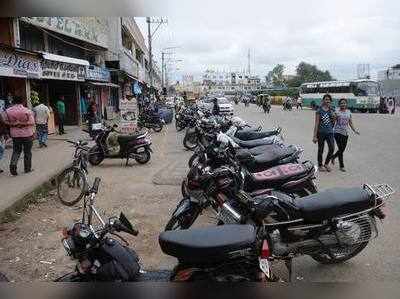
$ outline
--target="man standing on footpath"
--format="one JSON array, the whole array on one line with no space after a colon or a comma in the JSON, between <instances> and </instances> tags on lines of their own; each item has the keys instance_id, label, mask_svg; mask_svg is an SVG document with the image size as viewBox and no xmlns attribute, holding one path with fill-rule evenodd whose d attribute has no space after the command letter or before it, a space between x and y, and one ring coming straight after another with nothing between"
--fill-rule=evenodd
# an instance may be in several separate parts
<instances>
[{"instance_id":1,"label":"man standing on footpath","mask_svg":"<svg viewBox=\"0 0 400 299\"><path fill-rule=\"evenodd\" d=\"M35 115L35 119L37 135L38 140L40 148L45 147L47 147L48 131L48 122L50 115L50 111L48 107L42 103L41 103L36 106L35 106L33 110Z\"/></svg>"},{"instance_id":2,"label":"man standing on footpath","mask_svg":"<svg viewBox=\"0 0 400 299\"><path fill-rule=\"evenodd\" d=\"M24 169L26 174L32 171L32 150L34 130L34 126L35 124L33 112L27 108L23 106L23 98L17 95L14 99L14 105L6 110L3 114L3 120L10 128L10 134L13 141L13 151L10 164L10 173L14 176L18 175L17 168L18 161L23 149L24 153Z\"/></svg>"},{"instance_id":3,"label":"man standing on footpath","mask_svg":"<svg viewBox=\"0 0 400 299\"><path fill-rule=\"evenodd\" d=\"M65 100L64 96L60 96L59 99L56 104L58 116L59 130L59 135L65 134L64 128L65 114L65 105L64 100Z\"/></svg>"}]
</instances>

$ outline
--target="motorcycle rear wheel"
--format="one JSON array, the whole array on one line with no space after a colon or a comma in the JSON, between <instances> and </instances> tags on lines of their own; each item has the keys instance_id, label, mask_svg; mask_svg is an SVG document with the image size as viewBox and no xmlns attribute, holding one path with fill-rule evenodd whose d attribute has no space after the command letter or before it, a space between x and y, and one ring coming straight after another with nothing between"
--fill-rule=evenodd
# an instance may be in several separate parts
<instances>
[{"instance_id":1,"label":"motorcycle rear wheel","mask_svg":"<svg viewBox=\"0 0 400 299\"><path fill-rule=\"evenodd\" d=\"M89 163L93 166L96 166L100 164L104 159L104 155L100 150L98 146L96 145L89 150L88 159Z\"/></svg>"},{"instance_id":2,"label":"motorcycle rear wheel","mask_svg":"<svg viewBox=\"0 0 400 299\"><path fill-rule=\"evenodd\" d=\"M146 150L140 153L136 154L134 158L136 162L138 162L140 164L145 164L149 162L151 158L151 154L150 151Z\"/></svg>"},{"instance_id":3,"label":"motorcycle rear wheel","mask_svg":"<svg viewBox=\"0 0 400 299\"><path fill-rule=\"evenodd\" d=\"M368 244L370 238L372 234L372 228L369 221L365 219L362 224L357 225L363 227L369 226L370 228L367 232L367 237L363 237L366 241L351 245L343 247L328 249L330 251L330 255L326 253L311 255L313 259L322 264L336 264L344 262L352 258L361 252Z\"/></svg>"},{"instance_id":4,"label":"motorcycle rear wheel","mask_svg":"<svg viewBox=\"0 0 400 299\"><path fill-rule=\"evenodd\" d=\"M346 250L348 250L348 253L344 255L342 254L341 256L337 257L334 256L333 258L327 254L322 254L312 255L311 258L318 262L322 264L336 264L344 262L352 258L358 254L367 246L369 242L367 241L362 243L347 247ZM337 254L339 253L333 253L333 255Z\"/></svg>"}]
</instances>

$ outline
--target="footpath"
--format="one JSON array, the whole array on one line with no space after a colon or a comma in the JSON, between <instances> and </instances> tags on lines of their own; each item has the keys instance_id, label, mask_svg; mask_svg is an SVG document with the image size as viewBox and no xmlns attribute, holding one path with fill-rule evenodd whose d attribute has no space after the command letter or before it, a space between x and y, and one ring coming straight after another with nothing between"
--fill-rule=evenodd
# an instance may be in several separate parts
<instances>
[{"instance_id":1,"label":"footpath","mask_svg":"<svg viewBox=\"0 0 400 299\"><path fill-rule=\"evenodd\" d=\"M0 168L4 170L0 175L0 223L5 221L19 208L25 205L29 198L28 196L40 187L49 182L65 169L72 162L73 154L73 148L64 140L88 140L89 136L77 127L66 127L66 135L60 135L56 134L49 136L48 144L48 148L39 148L36 140L34 143L32 153L32 164L33 172L25 174L23 170L23 152L18 165L18 176L11 176L9 172L9 163L12 152L12 148L7 148L4 157L0 162Z\"/></svg>"}]
</instances>

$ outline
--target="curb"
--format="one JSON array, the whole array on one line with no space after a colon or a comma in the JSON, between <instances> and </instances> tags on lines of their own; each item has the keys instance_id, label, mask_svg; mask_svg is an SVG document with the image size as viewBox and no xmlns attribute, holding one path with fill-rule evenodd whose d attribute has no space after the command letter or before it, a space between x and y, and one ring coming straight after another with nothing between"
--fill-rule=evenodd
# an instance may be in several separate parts
<instances>
[{"instance_id":1,"label":"curb","mask_svg":"<svg viewBox=\"0 0 400 299\"><path fill-rule=\"evenodd\" d=\"M19 218L20 215L18 213L26 209L30 203L36 203L37 199L47 195L49 191L54 189L56 186L56 179L65 169L69 167L69 164L68 164L49 175L47 179L41 183L29 189L21 198L17 199L8 207L0 211L0 224L2 223L11 222Z\"/></svg>"}]
</instances>

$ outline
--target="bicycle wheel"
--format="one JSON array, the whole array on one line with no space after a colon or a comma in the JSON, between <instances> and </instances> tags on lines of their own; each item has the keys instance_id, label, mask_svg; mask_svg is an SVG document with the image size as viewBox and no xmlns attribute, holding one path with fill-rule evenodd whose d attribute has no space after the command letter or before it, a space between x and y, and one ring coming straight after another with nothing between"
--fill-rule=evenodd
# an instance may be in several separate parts
<instances>
[{"instance_id":1,"label":"bicycle wheel","mask_svg":"<svg viewBox=\"0 0 400 299\"><path fill-rule=\"evenodd\" d=\"M67 169L58 177L57 184L57 192L59 200L65 205L72 206L79 202L84 195L88 187L87 180L86 182L86 177L82 170L72 167Z\"/></svg>"}]
</instances>

